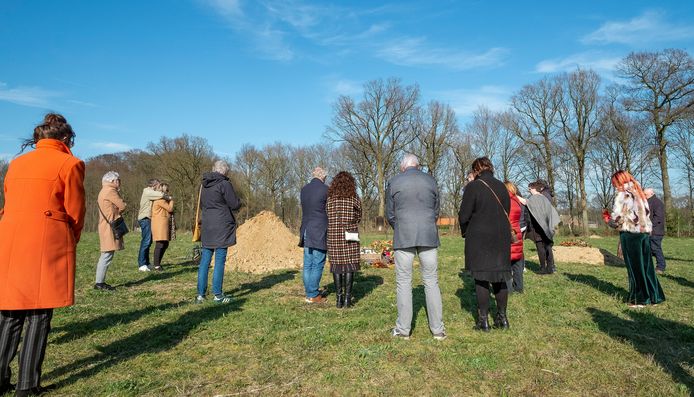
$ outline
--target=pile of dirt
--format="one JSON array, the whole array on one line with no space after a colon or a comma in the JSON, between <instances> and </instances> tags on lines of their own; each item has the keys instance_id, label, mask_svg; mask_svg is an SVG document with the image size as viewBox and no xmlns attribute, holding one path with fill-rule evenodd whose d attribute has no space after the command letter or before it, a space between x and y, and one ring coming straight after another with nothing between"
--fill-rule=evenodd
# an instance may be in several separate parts
<instances>
[{"instance_id":1,"label":"pile of dirt","mask_svg":"<svg viewBox=\"0 0 694 397\"><path fill-rule=\"evenodd\" d=\"M553 251L555 262L560 263L579 263L595 265L605 265L605 257L598 248L588 247L581 247L571 246L567 247L561 246L554 246ZM537 255L528 259L537 261Z\"/></svg>"},{"instance_id":2,"label":"pile of dirt","mask_svg":"<svg viewBox=\"0 0 694 397\"><path fill-rule=\"evenodd\" d=\"M238 271L250 273L264 273L282 269L300 269L303 263L303 250L297 246L299 238L293 234L272 211L263 211L240 226L237 231L237 244L229 249L225 266L225 271Z\"/></svg>"}]
</instances>

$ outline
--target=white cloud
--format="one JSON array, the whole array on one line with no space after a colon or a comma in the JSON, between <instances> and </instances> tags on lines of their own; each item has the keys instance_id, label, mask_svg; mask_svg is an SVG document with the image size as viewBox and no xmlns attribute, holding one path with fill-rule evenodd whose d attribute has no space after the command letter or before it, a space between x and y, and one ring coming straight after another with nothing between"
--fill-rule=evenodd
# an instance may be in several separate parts
<instances>
[{"instance_id":1,"label":"white cloud","mask_svg":"<svg viewBox=\"0 0 694 397\"><path fill-rule=\"evenodd\" d=\"M97 149L114 152L120 152L127 151L133 148L128 145L124 144L115 142L95 142L88 145L92 148Z\"/></svg>"},{"instance_id":2,"label":"white cloud","mask_svg":"<svg viewBox=\"0 0 694 397\"><path fill-rule=\"evenodd\" d=\"M473 53L461 50L431 46L424 38L403 38L396 41L393 41L378 52L378 56L385 60L399 65L410 66L436 66L449 68L459 70L465 70L483 67L491 67L501 65L508 54L508 50L503 48L493 48L481 53Z\"/></svg>"},{"instance_id":3,"label":"white cloud","mask_svg":"<svg viewBox=\"0 0 694 397\"><path fill-rule=\"evenodd\" d=\"M578 68L588 69L592 69L601 74L611 74L615 69L617 64L621 61L621 57L603 55L593 52L586 52L584 53L573 54L563 58L558 58L543 60L536 65L535 71L538 73L551 73L572 71Z\"/></svg>"},{"instance_id":4,"label":"white cloud","mask_svg":"<svg viewBox=\"0 0 694 397\"><path fill-rule=\"evenodd\" d=\"M601 27L582 38L581 42L585 44L609 44L614 43L632 45L642 45L645 43L652 43L682 40L694 38L694 28L690 25L682 25L667 19L666 14L660 11L656 11L651 10L645 12L641 15L626 21L609 21L604 23Z\"/></svg>"},{"instance_id":5,"label":"white cloud","mask_svg":"<svg viewBox=\"0 0 694 397\"><path fill-rule=\"evenodd\" d=\"M44 89L39 87L22 87L22 86L11 88L4 82L0 82L0 101L5 101L24 106L44 108L50 106L50 99L62 96L61 93Z\"/></svg>"},{"instance_id":6,"label":"white cloud","mask_svg":"<svg viewBox=\"0 0 694 397\"><path fill-rule=\"evenodd\" d=\"M69 99L67 102L78 105L86 107L94 108L98 108L99 106L93 103L89 102L81 101L77 100L73 100Z\"/></svg>"},{"instance_id":7,"label":"white cloud","mask_svg":"<svg viewBox=\"0 0 694 397\"><path fill-rule=\"evenodd\" d=\"M461 89L438 92L435 96L445 103L449 103L456 113L457 117L466 117L471 115L477 110L479 106L485 106L493 111L505 111L508 107L509 99L512 93L510 89L500 86L488 85L473 89Z\"/></svg>"}]
</instances>

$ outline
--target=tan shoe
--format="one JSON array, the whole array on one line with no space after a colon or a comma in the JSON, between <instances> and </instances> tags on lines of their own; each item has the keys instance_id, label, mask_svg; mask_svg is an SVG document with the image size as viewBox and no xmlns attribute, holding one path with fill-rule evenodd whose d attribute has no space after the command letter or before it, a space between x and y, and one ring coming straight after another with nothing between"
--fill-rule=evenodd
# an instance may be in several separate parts
<instances>
[{"instance_id":1,"label":"tan shoe","mask_svg":"<svg viewBox=\"0 0 694 397\"><path fill-rule=\"evenodd\" d=\"M327 299L320 295L318 295L315 297L306 299L307 303L324 303L328 300Z\"/></svg>"}]
</instances>

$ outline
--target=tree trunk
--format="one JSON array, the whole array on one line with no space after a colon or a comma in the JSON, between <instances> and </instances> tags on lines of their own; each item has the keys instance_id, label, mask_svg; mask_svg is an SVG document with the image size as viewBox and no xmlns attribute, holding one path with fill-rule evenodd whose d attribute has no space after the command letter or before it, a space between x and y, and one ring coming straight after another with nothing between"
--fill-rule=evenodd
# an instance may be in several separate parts
<instances>
[{"instance_id":1,"label":"tree trunk","mask_svg":"<svg viewBox=\"0 0 694 397\"><path fill-rule=\"evenodd\" d=\"M378 154L376 159L377 173L378 186L377 187L379 199L378 216L383 218L385 215L385 172L383 164L383 160L381 154Z\"/></svg>"},{"instance_id":2,"label":"tree trunk","mask_svg":"<svg viewBox=\"0 0 694 397\"><path fill-rule=\"evenodd\" d=\"M666 128L664 126L659 128L657 133L658 153L661 172L663 191L663 200L666 211L666 214L671 211L672 204L671 199L671 192L669 178L667 152L667 142L665 138L665 132Z\"/></svg>"},{"instance_id":3,"label":"tree trunk","mask_svg":"<svg viewBox=\"0 0 694 397\"><path fill-rule=\"evenodd\" d=\"M580 196L580 203L582 215L582 222L583 226L582 230L584 236L589 236L590 232L588 222L587 196L585 185L585 166L581 160L578 171L578 177Z\"/></svg>"}]
</instances>

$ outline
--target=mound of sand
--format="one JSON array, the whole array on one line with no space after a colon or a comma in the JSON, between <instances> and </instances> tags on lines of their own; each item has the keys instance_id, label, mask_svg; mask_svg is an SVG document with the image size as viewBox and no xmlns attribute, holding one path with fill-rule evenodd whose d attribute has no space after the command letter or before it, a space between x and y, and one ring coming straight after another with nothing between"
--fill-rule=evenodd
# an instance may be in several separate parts
<instances>
[{"instance_id":1,"label":"mound of sand","mask_svg":"<svg viewBox=\"0 0 694 397\"><path fill-rule=\"evenodd\" d=\"M303 263L303 250L298 246L299 238L293 234L272 211L263 211L240 226L237 231L237 244L229 249L225 266L225 271L238 271L252 273L263 273L270 272L280 269L300 269Z\"/></svg>"},{"instance_id":2,"label":"mound of sand","mask_svg":"<svg viewBox=\"0 0 694 397\"><path fill-rule=\"evenodd\" d=\"M574 247L554 246L553 251L555 262L560 263L580 263L596 265L601 265L605 264L605 257L598 248L588 247ZM538 260L537 254L529 259L536 261Z\"/></svg>"}]
</instances>

